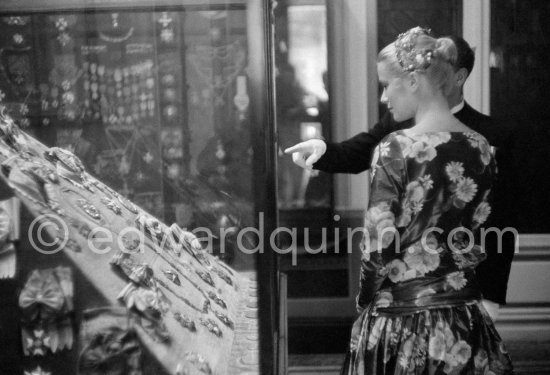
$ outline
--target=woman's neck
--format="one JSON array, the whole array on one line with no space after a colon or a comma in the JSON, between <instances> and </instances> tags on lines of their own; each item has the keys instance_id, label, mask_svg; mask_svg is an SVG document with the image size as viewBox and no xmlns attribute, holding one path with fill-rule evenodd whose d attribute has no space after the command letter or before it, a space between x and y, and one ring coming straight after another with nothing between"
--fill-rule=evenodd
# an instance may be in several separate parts
<instances>
[{"instance_id":1,"label":"woman's neck","mask_svg":"<svg viewBox=\"0 0 550 375\"><path fill-rule=\"evenodd\" d=\"M427 132L432 131L449 131L454 130L460 122L453 116L450 110L448 102L443 96L438 95L422 101L419 105L415 115L415 126L410 130Z\"/></svg>"}]
</instances>

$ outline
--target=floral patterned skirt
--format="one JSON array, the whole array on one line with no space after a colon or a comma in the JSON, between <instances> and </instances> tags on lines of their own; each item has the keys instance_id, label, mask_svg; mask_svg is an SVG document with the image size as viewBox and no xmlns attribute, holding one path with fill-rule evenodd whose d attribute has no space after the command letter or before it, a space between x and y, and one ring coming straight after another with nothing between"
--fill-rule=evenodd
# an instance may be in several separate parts
<instances>
[{"instance_id":1,"label":"floral patterned skirt","mask_svg":"<svg viewBox=\"0 0 550 375\"><path fill-rule=\"evenodd\" d=\"M483 375L504 375L513 374L511 361L490 317L479 301L472 301L467 303L421 309L407 314L384 313L370 306L364 310L353 326L350 347L342 372L346 375L389 374L395 375L399 374L454 375L462 374Z\"/></svg>"}]
</instances>

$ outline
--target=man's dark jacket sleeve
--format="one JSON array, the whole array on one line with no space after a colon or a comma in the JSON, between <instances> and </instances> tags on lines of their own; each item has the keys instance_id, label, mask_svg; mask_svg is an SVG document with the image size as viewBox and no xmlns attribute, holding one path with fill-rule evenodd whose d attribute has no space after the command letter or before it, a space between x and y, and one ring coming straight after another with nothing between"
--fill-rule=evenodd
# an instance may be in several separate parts
<instances>
[{"instance_id":1,"label":"man's dark jacket sleeve","mask_svg":"<svg viewBox=\"0 0 550 375\"><path fill-rule=\"evenodd\" d=\"M313 164L313 168L326 172L333 173L359 173L369 169L371 162L373 152L378 143L386 136L392 132L412 125L411 121L398 123L393 120L390 113L386 113L381 120L368 132L363 132L345 141L338 143L333 143L327 142L327 149L325 153L317 162Z\"/></svg>"}]
</instances>

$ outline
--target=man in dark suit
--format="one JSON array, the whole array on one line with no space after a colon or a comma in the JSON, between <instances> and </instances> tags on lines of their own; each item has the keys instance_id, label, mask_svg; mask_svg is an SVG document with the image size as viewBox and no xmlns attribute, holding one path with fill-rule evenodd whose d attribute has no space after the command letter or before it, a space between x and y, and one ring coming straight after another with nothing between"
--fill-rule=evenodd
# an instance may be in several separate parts
<instances>
[{"instance_id":1,"label":"man in dark suit","mask_svg":"<svg viewBox=\"0 0 550 375\"><path fill-rule=\"evenodd\" d=\"M467 126L485 136L491 145L497 150L496 159L499 166L499 177L493 188L494 199L491 222L486 226L499 228L514 227L511 218L515 217L511 202L506 195L512 190L509 188L511 168L507 168L510 164L510 155L503 150L508 149L509 134L503 127L498 125L489 117L473 109L463 98L463 86L473 68L475 56L473 51L465 40L456 36L450 36L456 45L458 54L453 78L453 87L448 97L449 105L455 117ZM370 168L373 152L378 143L391 132L412 127L414 124L412 119L402 122L396 122L388 111L377 124L368 132L361 133L343 142L332 143L317 139L310 140L298 144L285 150L285 153L291 153L295 163L304 168L311 168L332 173L360 173ZM506 294L511 264L514 253L514 238L504 236L500 247L496 235L488 235L486 241L487 259L479 265L476 272L484 298L484 305L494 319L496 319L500 305L506 303Z\"/></svg>"}]
</instances>

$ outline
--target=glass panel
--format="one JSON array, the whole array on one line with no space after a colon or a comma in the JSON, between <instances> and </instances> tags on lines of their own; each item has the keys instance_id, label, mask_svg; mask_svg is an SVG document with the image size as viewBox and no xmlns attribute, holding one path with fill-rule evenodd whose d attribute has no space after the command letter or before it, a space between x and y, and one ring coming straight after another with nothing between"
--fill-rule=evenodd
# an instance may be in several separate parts
<instances>
[{"instance_id":1,"label":"glass panel","mask_svg":"<svg viewBox=\"0 0 550 375\"><path fill-rule=\"evenodd\" d=\"M204 227L214 229L254 225L252 194L252 145L250 135L248 82L247 71L248 46L245 7L234 8L110 12L97 10L77 13L43 14L17 18L3 17L2 22L3 32L0 36L2 71L0 89L6 111L17 119L18 123L47 144L67 148L80 157L90 172L160 219L188 228ZM220 253L221 244L216 244L216 251L229 262L236 254L228 242L225 253Z\"/></svg>"},{"instance_id":2,"label":"glass panel","mask_svg":"<svg viewBox=\"0 0 550 375\"><path fill-rule=\"evenodd\" d=\"M330 109L328 92L327 43L326 7L323 1L318 1L319 5L292 5L293 1L281 1L276 9L276 85L277 125L279 137L279 146L283 149L311 138L330 138ZM288 155L280 155L278 168L278 207L283 209L321 207L330 208L332 204L332 178L327 174L317 171L306 171L296 166Z\"/></svg>"},{"instance_id":3,"label":"glass panel","mask_svg":"<svg viewBox=\"0 0 550 375\"><path fill-rule=\"evenodd\" d=\"M550 28L547 21L550 14L550 6L546 0L507 0L491 2L491 48L490 57L491 79L491 113L493 117L505 119L513 126L512 145L506 152L513 156L513 161L509 171L515 175L506 181L510 183L508 200L505 204L514 206L517 213L517 228L520 233L550 233L550 199L548 193L550 189L550 171L548 161L550 157L550 134L548 126L550 119L550 91L550 72L548 68L550 45ZM495 124L500 127L505 124Z\"/></svg>"}]
</instances>

